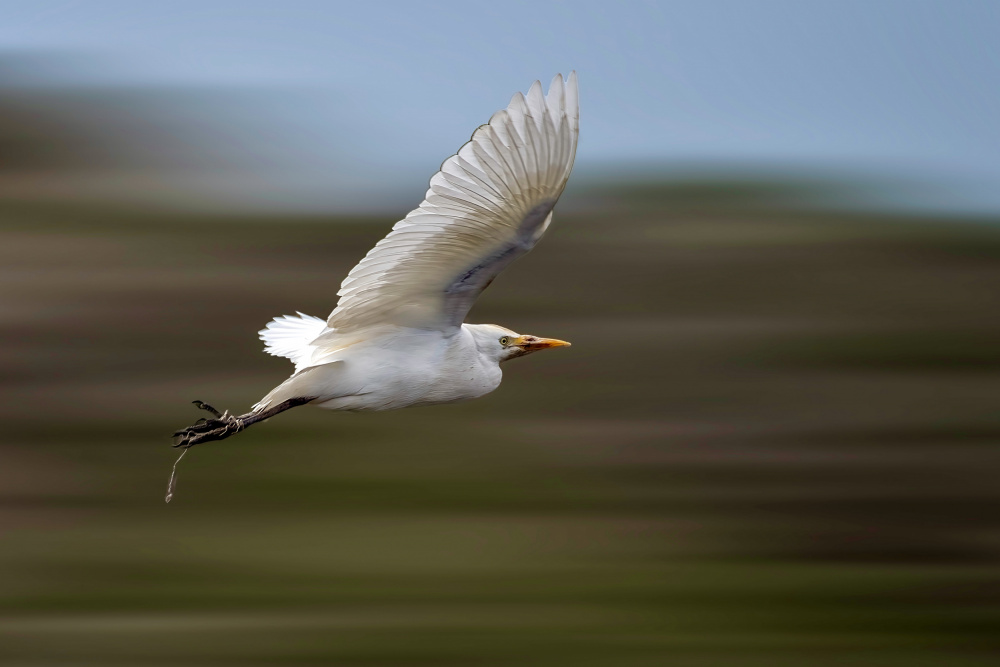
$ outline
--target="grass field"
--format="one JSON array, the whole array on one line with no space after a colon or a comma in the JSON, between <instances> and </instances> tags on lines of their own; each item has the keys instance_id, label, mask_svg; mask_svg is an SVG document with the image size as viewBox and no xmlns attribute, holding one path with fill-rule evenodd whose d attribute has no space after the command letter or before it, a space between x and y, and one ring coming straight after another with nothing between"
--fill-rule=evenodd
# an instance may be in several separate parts
<instances>
[{"instance_id":1,"label":"grass field","mask_svg":"<svg viewBox=\"0 0 1000 667\"><path fill-rule=\"evenodd\" d=\"M192 398L242 411L288 374L288 362L263 355L255 332L273 316L297 310L325 316L344 274L388 229L391 219L275 218L229 219L97 209L9 206L0 211L2 436L0 447L0 662L15 665L494 665L651 666L996 665L1000 643L1000 225L797 210L778 206L714 205L711 191L688 199L651 187L558 217L546 241L496 281L469 318L574 343L573 347L506 364L504 386L482 401L388 413L343 414L300 408L233 439L192 449L181 465L176 500L162 501L173 458L168 435L198 417Z\"/></svg>"}]
</instances>

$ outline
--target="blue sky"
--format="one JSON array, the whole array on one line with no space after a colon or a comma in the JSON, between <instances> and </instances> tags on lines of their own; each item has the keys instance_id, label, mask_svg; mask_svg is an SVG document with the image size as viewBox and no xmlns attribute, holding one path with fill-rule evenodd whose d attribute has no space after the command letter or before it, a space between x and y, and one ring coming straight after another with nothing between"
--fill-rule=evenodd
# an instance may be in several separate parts
<instances>
[{"instance_id":1,"label":"blue sky","mask_svg":"<svg viewBox=\"0 0 1000 667\"><path fill-rule=\"evenodd\" d=\"M581 78L582 113L579 164L582 170L629 164L771 166L868 172L962 184L985 195L1000 191L1000 2L794 1L600 2L222 2L35 2L0 2L0 50L10 53L91 54L95 59L74 74L82 81L129 86L257 89L275 124L267 139L303 156L303 164L334 160L347 165L358 186L418 179L406 192L421 193L432 170L517 90L525 90L532 80L576 68ZM321 177L302 191L323 185Z\"/></svg>"}]
</instances>

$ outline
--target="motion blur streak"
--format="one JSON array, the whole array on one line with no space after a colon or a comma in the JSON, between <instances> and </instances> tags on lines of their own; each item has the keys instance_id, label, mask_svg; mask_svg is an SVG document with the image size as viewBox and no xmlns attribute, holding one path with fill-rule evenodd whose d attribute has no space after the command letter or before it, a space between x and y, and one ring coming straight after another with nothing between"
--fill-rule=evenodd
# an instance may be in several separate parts
<instances>
[{"instance_id":1,"label":"motion blur streak","mask_svg":"<svg viewBox=\"0 0 1000 667\"><path fill-rule=\"evenodd\" d=\"M0 90L0 214L2 438L0 452L0 661L10 664L139 665L283 664L418 665L987 665L1000 649L1000 447L1000 308L1000 220L917 219L823 208L834 191L792 180L656 180L565 194L568 210L537 250L500 278L473 312L473 320L559 333L573 348L520 365L489 399L461 405L369 415L292 411L278 428L259 427L233 442L198 448L185 460L178 500L164 507L161 495L174 454L165 435L197 413L187 402L205 396L228 406L247 406L284 376L286 362L264 356L254 332L278 311L324 312L342 278L397 217L196 212L177 188L158 206L121 196L122 181L83 197L73 178L102 170L143 172L153 185L207 154L193 126L179 125L145 147L101 110L90 116L57 91L28 93ZM146 106L130 103L116 107L136 123L150 121ZM176 151L165 165L160 142Z\"/></svg>"}]
</instances>

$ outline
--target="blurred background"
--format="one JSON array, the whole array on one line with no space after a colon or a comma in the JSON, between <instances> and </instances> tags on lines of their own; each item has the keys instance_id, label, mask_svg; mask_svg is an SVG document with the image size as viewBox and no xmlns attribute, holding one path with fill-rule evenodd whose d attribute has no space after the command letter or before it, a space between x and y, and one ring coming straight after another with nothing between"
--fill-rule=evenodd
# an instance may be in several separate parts
<instances>
[{"instance_id":1,"label":"blurred background","mask_svg":"<svg viewBox=\"0 0 1000 667\"><path fill-rule=\"evenodd\" d=\"M0 540L0 663L23 665L844 665L995 665L1000 651L1000 109L1000 6L989 2L511 2L170 2L0 2ZM242 411L290 373L288 361L263 355L256 333L271 317L299 310L324 317L345 274L421 197L432 172L517 91L573 68L581 75L582 131L576 171L545 242L496 281L469 318L574 342L574 348L507 364L504 385L487 398L464 404L365 415L298 409L234 439L196 448L182 461L175 501L162 502L174 452L168 434L200 417L191 399Z\"/></svg>"}]
</instances>

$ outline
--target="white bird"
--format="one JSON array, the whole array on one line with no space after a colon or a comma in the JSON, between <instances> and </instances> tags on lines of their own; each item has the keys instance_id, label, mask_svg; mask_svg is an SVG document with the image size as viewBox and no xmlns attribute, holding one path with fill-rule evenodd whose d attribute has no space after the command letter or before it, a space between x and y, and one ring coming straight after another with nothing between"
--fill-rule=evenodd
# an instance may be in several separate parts
<instances>
[{"instance_id":1,"label":"white bird","mask_svg":"<svg viewBox=\"0 0 1000 667\"><path fill-rule=\"evenodd\" d=\"M403 219L353 268L340 287L338 304L327 320L302 314L275 318L260 333L266 352L292 360L296 371L243 415L224 414L199 400L194 403L215 417L176 432L176 446L187 448L202 442L223 439L290 408L306 404L337 410L384 410L478 398L496 389L501 381L501 362L539 350L570 345L565 341L519 334L498 325L462 323L476 298L506 266L533 248L550 224L554 207L565 187L575 160L579 122L577 78L574 71L565 81L557 74L545 96L537 80L526 95L515 93L507 109L498 111L433 176L423 202Z\"/></svg>"}]
</instances>

